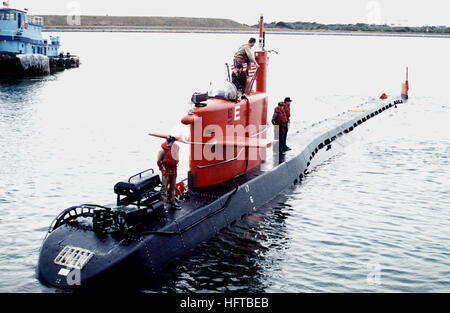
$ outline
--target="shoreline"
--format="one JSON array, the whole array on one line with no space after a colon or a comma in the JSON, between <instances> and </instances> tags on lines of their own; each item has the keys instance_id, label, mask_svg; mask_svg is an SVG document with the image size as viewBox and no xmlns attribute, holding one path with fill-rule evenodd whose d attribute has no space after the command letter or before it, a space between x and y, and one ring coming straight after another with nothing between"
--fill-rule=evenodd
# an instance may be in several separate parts
<instances>
[{"instance_id":1,"label":"shoreline","mask_svg":"<svg viewBox=\"0 0 450 313\"><path fill-rule=\"evenodd\" d=\"M66 28L51 27L41 30L44 32L109 32L132 33L205 33L228 34L253 34L258 33L258 30L236 29L203 29L195 28L191 29L187 28L182 29L172 28L119 28L121 27L113 28L96 27L82 28ZM408 37L431 38L450 38L450 34L444 34L410 33L365 32L352 32L344 31L340 32L336 31L312 31L300 30L298 31L294 30L290 31L282 30L265 31L267 35L316 35L339 36L363 36L386 37Z\"/></svg>"}]
</instances>

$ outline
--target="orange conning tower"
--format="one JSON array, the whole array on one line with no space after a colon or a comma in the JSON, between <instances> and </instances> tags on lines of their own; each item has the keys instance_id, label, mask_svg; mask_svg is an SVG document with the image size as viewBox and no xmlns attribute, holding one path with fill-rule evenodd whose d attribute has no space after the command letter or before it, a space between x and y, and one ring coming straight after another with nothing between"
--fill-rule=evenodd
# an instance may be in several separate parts
<instances>
[{"instance_id":1,"label":"orange conning tower","mask_svg":"<svg viewBox=\"0 0 450 313\"><path fill-rule=\"evenodd\" d=\"M202 106L196 106L189 114L182 118L182 123L190 126L190 163L188 175L188 183L190 188L196 188L214 185L227 181L238 175L255 167L265 160L267 144L266 138L267 130L267 113L268 99L266 91L267 67L267 54L262 45L262 51L255 52L255 58L260 66L256 78L256 90L248 93L245 98L239 101L231 101L214 97L202 102ZM261 17L260 25L263 26Z\"/></svg>"}]
</instances>

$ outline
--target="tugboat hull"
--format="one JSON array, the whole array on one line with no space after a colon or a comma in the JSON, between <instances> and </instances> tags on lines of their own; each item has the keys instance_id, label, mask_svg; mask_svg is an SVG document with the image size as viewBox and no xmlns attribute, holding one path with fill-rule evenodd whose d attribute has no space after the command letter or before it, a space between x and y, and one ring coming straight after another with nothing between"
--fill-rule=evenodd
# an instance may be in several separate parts
<instances>
[{"instance_id":1,"label":"tugboat hull","mask_svg":"<svg viewBox=\"0 0 450 313\"><path fill-rule=\"evenodd\" d=\"M65 56L51 57L49 59L50 64L50 68L52 72L61 71L72 68L78 68L80 64L80 61L78 56L74 56L70 55L69 56Z\"/></svg>"},{"instance_id":2,"label":"tugboat hull","mask_svg":"<svg viewBox=\"0 0 450 313\"><path fill-rule=\"evenodd\" d=\"M29 76L44 75L50 73L50 68L49 61L48 57L41 55L23 55L11 53L0 53L0 75L5 76Z\"/></svg>"},{"instance_id":3,"label":"tugboat hull","mask_svg":"<svg viewBox=\"0 0 450 313\"><path fill-rule=\"evenodd\" d=\"M80 63L78 56L68 56L48 57L43 55L31 54L26 54L4 53L6 52L0 54L0 76L5 77L29 77L33 76L46 75L52 72L65 70L66 69L75 68L79 67Z\"/></svg>"}]
</instances>

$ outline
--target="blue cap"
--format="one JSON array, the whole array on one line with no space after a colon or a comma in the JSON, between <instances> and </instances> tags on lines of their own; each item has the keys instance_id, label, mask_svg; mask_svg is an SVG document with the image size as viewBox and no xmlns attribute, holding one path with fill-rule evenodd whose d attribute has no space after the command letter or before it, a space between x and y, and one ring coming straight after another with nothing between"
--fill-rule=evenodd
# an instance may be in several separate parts
<instances>
[{"instance_id":1,"label":"blue cap","mask_svg":"<svg viewBox=\"0 0 450 313\"><path fill-rule=\"evenodd\" d=\"M172 136L168 136L167 141L169 143L176 141L176 139Z\"/></svg>"}]
</instances>

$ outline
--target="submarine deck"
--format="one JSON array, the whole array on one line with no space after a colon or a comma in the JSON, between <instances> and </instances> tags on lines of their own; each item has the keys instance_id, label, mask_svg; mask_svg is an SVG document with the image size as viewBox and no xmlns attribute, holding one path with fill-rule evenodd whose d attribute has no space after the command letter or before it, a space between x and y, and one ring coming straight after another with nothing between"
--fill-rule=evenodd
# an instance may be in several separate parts
<instances>
[{"instance_id":1,"label":"submarine deck","mask_svg":"<svg viewBox=\"0 0 450 313\"><path fill-rule=\"evenodd\" d=\"M301 130L293 131L289 133L288 140L291 150L284 154L280 154L274 149L267 149L267 160L257 167L238 177L234 181L230 181L206 188L198 188L188 191L189 197L184 201L180 202L181 209L177 210L170 209L164 214L158 214L154 220L145 226L145 231L150 232L156 232L165 231L166 226L171 225L184 217L193 213L197 210L210 204L217 200L221 199L226 202L227 197L232 197L235 190L265 173L272 171L277 167L302 155L306 167L298 177L292 181L292 185L300 181L312 166L310 166L313 159L321 149L330 145L336 138L354 130L357 126L378 114L395 105L402 102L402 100L393 100L390 102L385 102L388 100L374 100L360 105L334 116L315 123ZM271 132L266 136L271 137ZM268 131L272 130L271 126Z\"/></svg>"}]
</instances>

